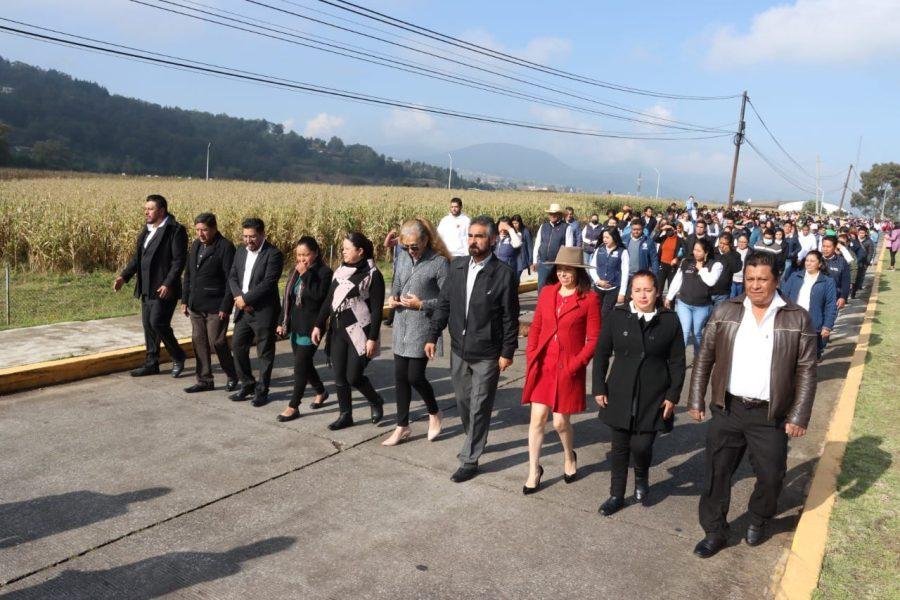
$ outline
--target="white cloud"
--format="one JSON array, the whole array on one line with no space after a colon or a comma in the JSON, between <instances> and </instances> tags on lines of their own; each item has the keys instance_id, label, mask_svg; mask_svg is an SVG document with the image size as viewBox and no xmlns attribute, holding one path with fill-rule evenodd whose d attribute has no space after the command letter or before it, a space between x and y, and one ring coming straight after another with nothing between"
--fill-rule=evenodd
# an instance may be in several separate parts
<instances>
[{"instance_id":1,"label":"white cloud","mask_svg":"<svg viewBox=\"0 0 900 600\"><path fill-rule=\"evenodd\" d=\"M344 124L346 120L342 117L322 112L306 122L303 135L306 137L325 138L335 134ZM293 119L288 119L284 124L286 129L292 128L294 124Z\"/></svg>"},{"instance_id":2,"label":"white cloud","mask_svg":"<svg viewBox=\"0 0 900 600\"><path fill-rule=\"evenodd\" d=\"M723 27L714 33L707 60L708 65L715 68L773 62L781 62L828 65L881 58L900 58L900 37L896 29L900 16L900 3L896 0L798 0L794 3L771 8L755 16L748 32L739 34L733 27Z\"/></svg>"},{"instance_id":3,"label":"white cloud","mask_svg":"<svg viewBox=\"0 0 900 600\"><path fill-rule=\"evenodd\" d=\"M526 43L524 47L515 47L507 46L498 41L491 33L480 29L465 32L460 37L466 41L520 58L543 64L557 63L565 58L571 53L573 46L571 41L567 39L553 36L540 36L532 39Z\"/></svg>"},{"instance_id":4,"label":"white cloud","mask_svg":"<svg viewBox=\"0 0 900 600\"><path fill-rule=\"evenodd\" d=\"M389 139L394 140L406 138L432 132L435 128L436 124L433 116L425 112L408 110L403 110L394 108L384 125L384 130L385 134Z\"/></svg>"}]
</instances>

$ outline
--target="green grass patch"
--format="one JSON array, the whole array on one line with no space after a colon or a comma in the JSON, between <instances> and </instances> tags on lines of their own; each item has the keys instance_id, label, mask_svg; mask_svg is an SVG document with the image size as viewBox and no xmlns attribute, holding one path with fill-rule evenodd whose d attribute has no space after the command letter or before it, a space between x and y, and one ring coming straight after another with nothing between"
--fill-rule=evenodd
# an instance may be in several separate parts
<instances>
[{"instance_id":1,"label":"green grass patch","mask_svg":"<svg viewBox=\"0 0 900 600\"><path fill-rule=\"evenodd\" d=\"M819 586L813 597L817 599L900 599L900 468L898 460L900 448L900 406L897 383L900 348L900 272L883 269L881 277L878 300L864 375L859 392L851 433L838 482L838 496L830 521L826 551Z\"/></svg>"}]
</instances>

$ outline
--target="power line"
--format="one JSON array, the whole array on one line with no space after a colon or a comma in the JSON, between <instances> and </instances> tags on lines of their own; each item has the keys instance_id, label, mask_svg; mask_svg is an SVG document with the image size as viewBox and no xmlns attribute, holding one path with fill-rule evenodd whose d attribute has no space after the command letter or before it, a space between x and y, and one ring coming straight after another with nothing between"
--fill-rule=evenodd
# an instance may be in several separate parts
<instances>
[{"instance_id":1,"label":"power line","mask_svg":"<svg viewBox=\"0 0 900 600\"><path fill-rule=\"evenodd\" d=\"M680 100L721 100L737 98L740 94L721 96L703 96L666 93L632 87L591 78L548 66L476 44L373 10L345 0L319 0L319 2L401 29L473 52L559 77L617 91L647 96Z\"/></svg>"},{"instance_id":2,"label":"power line","mask_svg":"<svg viewBox=\"0 0 900 600\"><path fill-rule=\"evenodd\" d=\"M776 145L802 173L811 178L815 178L816 176L808 172L784 147L778 140L759 113L752 101L748 97L748 102L757 118Z\"/></svg>"},{"instance_id":3,"label":"power line","mask_svg":"<svg viewBox=\"0 0 900 600\"><path fill-rule=\"evenodd\" d=\"M392 57L357 50L352 46L320 41L303 34L290 33L291 29L277 25L288 32L180 4L169 0L156 0L154 1L193 11L227 21L225 22L149 3L142 0L130 0L134 3L171 13L280 41L398 70L470 88L537 103L625 121L676 130L671 136L684 132L725 133L725 131L695 126L685 126L671 125L600 111L554 99L536 96L478 80L467 79L454 74L429 68L413 62L408 62ZM634 135L639 138L645 135L658 137L670 134L661 132L643 134L639 132L620 132L624 135ZM250 29L233 23L237 23L262 30ZM240 15L244 18L266 23L257 19ZM230 14L238 14L228 11L220 11ZM282 35L297 39L285 39ZM197 2L190 3L205 6Z\"/></svg>"},{"instance_id":4,"label":"power line","mask_svg":"<svg viewBox=\"0 0 900 600\"><path fill-rule=\"evenodd\" d=\"M816 190L811 190L803 186L803 184L794 179L790 174L785 171L771 159L761 152L751 140L745 135L744 140L752 150L777 174L788 183L794 187L808 194L815 194Z\"/></svg>"},{"instance_id":5,"label":"power line","mask_svg":"<svg viewBox=\"0 0 900 600\"><path fill-rule=\"evenodd\" d=\"M668 140L672 138L635 138L628 136L609 134L603 131L564 127L464 112L446 108L421 105L303 82L294 82L290 80L218 66L208 66L209 64L178 57L160 58L158 54L138 49L133 49L128 51L115 49L115 45L104 42L99 42L113 47L105 47L0 25L0 31L25 36L40 41L61 44L80 49L85 49L161 65L168 68L173 67L216 76L220 76L302 92L336 97L360 102L434 114L462 119L529 129L595 137L621 139L649 139ZM720 134L682 139L709 139L725 137L730 134ZM8 23L13 20L0 18ZM29 24L24 24L29 27L40 28ZM62 34L71 37L76 37L69 34Z\"/></svg>"}]
</instances>

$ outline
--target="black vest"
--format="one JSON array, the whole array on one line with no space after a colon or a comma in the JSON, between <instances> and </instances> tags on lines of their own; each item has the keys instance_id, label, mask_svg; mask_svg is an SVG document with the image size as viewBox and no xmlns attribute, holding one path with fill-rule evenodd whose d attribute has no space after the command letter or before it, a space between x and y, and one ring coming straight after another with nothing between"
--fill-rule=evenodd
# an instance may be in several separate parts
<instances>
[{"instance_id":1,"label":"black vest","mask_svg":"<svg viewBox=\"0 0 900 600\"><path fill-rule=\"evenodd\" d=\"M723 265L723 270L718 280L710 289L711 295L729 295L734 274L742 270L742 262L739 253L735 250L731 250L728 254L724 255L720 254L715 261Z\"/></svg>"},{"instance_id":2,"label":"black vest","mask_svg":"<svg viewBox=\"0 0 900 600\"><path fill-rule=\"evenodd\" d=\"M701 279L697 268L694 259L686 259L682 262L681 269L682 281L680 289L677 296L680 301L692 306L706 306L712 304L711 295L711 288L706 285Z\"/></svg>"}]
</instances>

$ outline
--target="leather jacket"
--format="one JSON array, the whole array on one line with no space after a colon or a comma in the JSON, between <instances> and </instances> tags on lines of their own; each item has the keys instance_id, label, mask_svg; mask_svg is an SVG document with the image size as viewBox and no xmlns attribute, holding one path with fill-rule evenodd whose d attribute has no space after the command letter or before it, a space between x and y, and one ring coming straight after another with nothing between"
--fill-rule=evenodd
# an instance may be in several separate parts
<instances>
[{"instance_id":1,"label":"leather jacket","mask_svg":"<svg viewBox=\"0 0 900 600\"><path fill-rule=\"evenodd\" d=\"M775 316L772 366L770 376L770 397L768 415L770 421L785 421L806 428L809 422L816 389L816 355L817 337L811 326L809 314L795 303L785 298L787 304L778 309ZM721 302L708 322L703 334L700 352L695 359L690 385L689 408L705 412L705 394L708 384L712 380L710 402L724 409L726 392L732 366L733 344L744 314L743 295Z\"/></svg>"}]
</instances>

